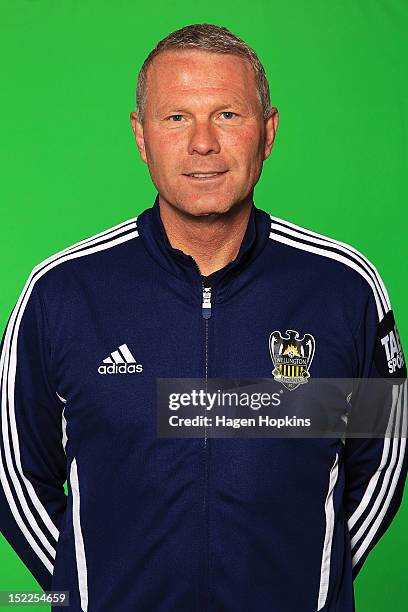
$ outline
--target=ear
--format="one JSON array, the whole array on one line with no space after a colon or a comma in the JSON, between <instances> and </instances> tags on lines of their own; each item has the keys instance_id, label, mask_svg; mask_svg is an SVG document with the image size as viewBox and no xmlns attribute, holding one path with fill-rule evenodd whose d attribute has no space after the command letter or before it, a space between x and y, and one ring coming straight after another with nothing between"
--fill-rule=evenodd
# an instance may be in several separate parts
<instances>
[{"instance_id":1,"label":"ear","mask_svg":"<svg viewBox=\"0 0 408 612\"><path fill-rule=\"evenodd\" d=\"M147 164L147 160L145 146L143 126L139 120L136 112L131 112L130 117L133 133L134 131L135 138L140 155L141 159Z\"/></svg>"},{"instance_id":2,"label":"ear","mask_svg":"<svg viewBox=\"0 0 408 612\"><path fill-rule=\"evenodd\" d=\"M265 122L265 139L264 156L264 160L268 158L271 152L275 138L279 120L278 117L278 112L277 108L273 107L269 116Z\"/></svg>"}]
</instances>

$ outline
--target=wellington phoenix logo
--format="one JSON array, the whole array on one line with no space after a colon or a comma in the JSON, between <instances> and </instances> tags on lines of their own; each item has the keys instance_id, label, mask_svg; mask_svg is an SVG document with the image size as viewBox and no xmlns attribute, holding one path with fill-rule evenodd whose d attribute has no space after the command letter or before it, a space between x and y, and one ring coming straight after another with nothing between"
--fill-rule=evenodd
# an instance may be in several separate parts
<instances>
[{"instance_id":1,"label":"wellington phoenix logo","mask_svg":"<svg viewBox=\"0 0 408 612\"><path fill-rule=\"evenodd\" d=\"M121 344L119 348L111 353L111 355L104 359L102 364L98 368L98 373L103 374L127 374L140 373L144 370L142 364L138 364L126 344Z\"/></svg>"},{"instance_id":2,"label":"wellington phoenix logo","mask_svg":"<svg viewBox=\"0 0 408 612\"><path fill-rule=\"evenodd\" d=\"M309 370L315 351L315 338L310 334L305 334L303 338L299 338L299 333L294 330L286 330L286 336L282 336L280 331L275 331L270 334L269 341L269 346L271 358L275 367L272 372L275 381L282 383L287 389L292 391L302 384L306 383L310 376Z\"/></svg>"}]
</instances>

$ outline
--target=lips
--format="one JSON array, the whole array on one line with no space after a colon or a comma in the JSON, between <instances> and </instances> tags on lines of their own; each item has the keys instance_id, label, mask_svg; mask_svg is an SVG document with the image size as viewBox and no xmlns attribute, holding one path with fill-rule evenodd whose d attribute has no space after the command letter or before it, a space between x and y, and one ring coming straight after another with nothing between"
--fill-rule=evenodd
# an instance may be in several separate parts
<instances>
[{"instance_id":1,"label":"lips","mask_svg":"<svg viewBox=\"0 0 408 612\"><path fill-rule=\"evenodd\" d=\"M214 178L222 175L226 173L228 171L226 170L222 171L212 170L206 170L208 171L200 170L196 170L194 171L189 173L185 173L185 176L192 178L201 179L205 179Z\"/></svg>"},{"instance_id":2,"label":"lips","mask_svg":"<svg viewBox=\"0 0 408 612\"><path fill-rule=\"evenodd\" d=\"M217 176L220 173L214 172L216 173L192 173L188 175L196 178L205 178Z\"/></svg>"}]
</instances>

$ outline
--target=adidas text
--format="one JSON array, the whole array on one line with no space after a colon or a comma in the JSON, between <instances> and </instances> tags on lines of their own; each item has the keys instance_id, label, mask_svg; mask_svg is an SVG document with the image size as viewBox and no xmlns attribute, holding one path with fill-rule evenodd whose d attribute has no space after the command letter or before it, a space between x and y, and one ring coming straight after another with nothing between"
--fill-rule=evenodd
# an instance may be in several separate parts
<instances>
[{"instance_id":1,"label":"adidas text","mask_svg":"<svg viewBox=\"0 0 408 612\"><path fill-rule=\"evenodd\" d=\"M139 373L143 371L143 367L142 364L113 364L109 365L100 365L98 368L98 372L101 374L126 374Z\"/></svg>"}]
</instances>

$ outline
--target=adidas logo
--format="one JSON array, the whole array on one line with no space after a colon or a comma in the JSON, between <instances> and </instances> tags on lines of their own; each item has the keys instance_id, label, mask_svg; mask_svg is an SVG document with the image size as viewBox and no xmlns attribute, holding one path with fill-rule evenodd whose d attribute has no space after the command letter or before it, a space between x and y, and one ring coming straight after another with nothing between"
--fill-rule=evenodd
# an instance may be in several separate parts
<instances>
[{"instance_id":1,"label":"adidas logo","mask_svg":"<svg viewBox=\"0 0 408 612\"><path fill-rule=\"evenodd\" d=\"M123 344L119 346L118 350L113 351L110 356L103 360L103 364L98 367L98 373L103 374L114 374L139 373L143 371L143 367L142 364L137 364L135 359L126 344Z\"/></svg>"}]
</instances>

